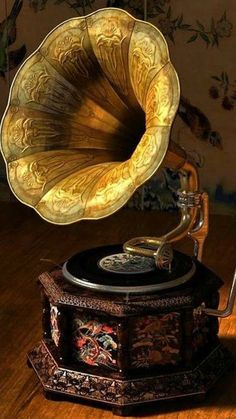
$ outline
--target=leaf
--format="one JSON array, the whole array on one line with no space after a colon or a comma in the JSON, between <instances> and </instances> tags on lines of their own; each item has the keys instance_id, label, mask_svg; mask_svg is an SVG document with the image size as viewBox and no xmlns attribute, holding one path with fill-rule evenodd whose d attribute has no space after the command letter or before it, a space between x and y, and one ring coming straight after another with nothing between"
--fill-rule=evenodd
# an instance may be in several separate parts
<instances>
[{"instance_id":1,"label":"leaf","mask_svg":"<svg viewBox=\"0 0 236 419\"><path fill-rule=\"evenodd\" d=\"M211 78L220 82L221 80L222 79L217 76L211 76Z\"/></svg>"},{"instance_id":2,"label":"leaf","mask_svg":"<svg viewBox=\"0 0 236 419\"><path fill-rule=\"evenodd\" d=\"M196 33L190 37L187 42L188 43L193 42L198 38L198 34Z\"/></svg>"},{"instance_id":3,"label":"leaf","mask_svg":"<svg viewBox=\"0 0 236 419\"><path fill-rule=\"evenodd\" d=\"M44 0L38 1L40 0L34 1L35 0L31 0L29 1L30 5L30 8L31 6L34 10L34 12L36 12L43 11L45 8L46 6L46 2L47 4L48 0Z\"/></svg>"},{"instance_id":4,"label":"leaf","mask_svg":"<svg viewBox=\"0 0 236 419\"><path fill-rule=\"evenodd\" d=\"M225 76L225 80L228 85L229 83L229 78L227 73L225 72L224 71Z\"/></svg>"},{"instance_id":5,"label":"leaf","mask_svg":"<svg viewBox=\"0 0 236 419\"><path fill-rule=\"evenodd\" d=\"M175 43L174 36L173 38L173 33L169 33L169 35L168 33L169 37L173 43Z\"/></svg>"},{"instance_id":6,"label":"leaf","mask_svg":"<svg viewBox=\"0 0 236 419\"><path fill-rule=\"evenodd\" d=\"M167 13L167 18L170 18L171 16L171 6L169 6Z\"/></svg>"},{"instance_id":7,"label":"leaf","mask_svg":"<svg viewBox=\"0 0 236 419\"><path fill-rule=\"evenodd\" d=\"M76 2L69 5L71 6L69 7L74 8L78 8L83 6L81 3L81 5L77 3L79 2Z\"/></svg>"},{"instance_id":8,"label":"leaf","mask_svg":"<svg viewBox=\"0 0 236 419\"><path fill-rule=\"evenodd\" d=\"M156 11L160 14L163 14L164 12L164 11L160 6L156 5L155 7Z\"/></svg>"},{"instance_id":9,"label":"leaf","mask_svg":"<svg viewBox=\"0 0 236 419\"><path fill-rule=\"evenodd\" d=\"M208 44L210 43L209 37L204 33L201 32L200 35L203 40Z\"/></svg>"},{"instance_id":10,"label":"leaf","mask_svg":"<svg viewBox=\"0 0 236 419\"><path fill-rule=\"evenodd\" d=\"M205 31L205 29L203 24L197 20L196 21L196 22L199 28L203 31Z\"/></svg>"},{"instance_id":11,"label":"leaf","mask_svg":"<svg viewBox=\"0 0 236 419\"><path fill-rule=\"evenodd\" d=\"M216 33L214 33L212 44L212 46L217 45L218 48L219 44L218 37Z\"/></svg>"},{"instance_id":12,"label":"leaf","mask_svg":"<svg viewBox=\"0 0 236 419\"><path fill-rule=\"evenodd\" d=\"M212 16L211 23L211 32L215 32L215 24L214 19Z\"/></svg>"},{"instance_id":13,"label":"leaf","mask_svg":"<svg viewBox=\"0 0 236 419\"><path fill-rule=\"evenodd\" d=\"M179 26L181 29L187 29L191 27L191 25L187 24L183 24Z\"/></svg>"},{"instance_id":14,"label":"leaf","mask_svg":"<svg viewBox=\"0 0 236 419\"><path fill-rule=\"evenodd\" d=\"M182 23L183 19L183 14L182 14L178 17L177 21L178 19L178 25L180 25Z\"/></svg>"}]
</instances>

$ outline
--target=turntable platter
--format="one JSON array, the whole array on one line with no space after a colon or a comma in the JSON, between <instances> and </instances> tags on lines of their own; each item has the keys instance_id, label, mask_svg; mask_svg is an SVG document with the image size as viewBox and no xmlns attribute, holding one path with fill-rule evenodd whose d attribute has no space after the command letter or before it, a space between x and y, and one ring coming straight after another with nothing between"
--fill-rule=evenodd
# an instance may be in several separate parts
<instances>
[{"instance_id":1,"label":"turntable platter","mask_svg":"<svg viewBox=\"0 0 236 419\"><path fill-rule=\"evenodd\" d=\"M74 284L84 287L103 292L118 293L129 293L133 294L142 293L148 293L171 288L181 285L190 280L196 271L196 267L192 258L174 250L174 255L171 272L167 270L161 270L156 267L153 260L149 258L129 255L123 252L122 245L110 245L86 250L75 255L63 264L63 274L65 278Z\"/></svg>"}]
</instances>

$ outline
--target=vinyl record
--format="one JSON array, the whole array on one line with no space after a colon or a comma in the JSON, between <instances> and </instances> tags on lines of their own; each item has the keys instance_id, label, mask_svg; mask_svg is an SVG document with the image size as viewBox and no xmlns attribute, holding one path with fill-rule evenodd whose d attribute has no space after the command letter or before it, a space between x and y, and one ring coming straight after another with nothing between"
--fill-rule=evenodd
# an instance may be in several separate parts
<instances>
[{"instance_id":1,"label":"vinyl record","mask_svg":"<svg viewBox=\"0 0 236 419\"><path fill-rule=\"evenodd\" d=\"M140 265L138 260L133 260L137 257L130 256L130 262L127 269L123 267L123 254L126 260L126 258L121 245L111 245L89 249L79 253L70 258L63 266L63 274L72 283L99 291L121 293L137 293L152 292L175 287L184 283L190 279L194 274L196 269L195 264L192 259L188 256L176 251L174 253L171 272L167 270L161 270L156 267L152 259L140 257ZM116 266L116 270L112 270L113 261Z\"/></svg>"}]
</instances>

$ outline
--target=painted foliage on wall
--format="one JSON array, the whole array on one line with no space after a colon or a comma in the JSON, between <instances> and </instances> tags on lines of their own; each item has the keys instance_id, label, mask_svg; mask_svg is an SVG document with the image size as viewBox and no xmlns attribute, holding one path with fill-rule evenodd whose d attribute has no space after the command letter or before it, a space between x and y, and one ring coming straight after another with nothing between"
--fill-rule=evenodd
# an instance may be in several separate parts
<instances>
[{"instance_id":1,"label":"painted foliage on wall","mask_svg":"<svg viewBox=\"0 0 236 419\"><path fill-rule=\"evenodd\" d=\"M200 168L200 175L203 188L208 191L215 210L222 212L234 211L236 200L236 183L235 168L236 144L234 138L234 112L236 112L236 61L234 57L236 3L232 0L216 0L194 2L166 0L147 0L147 19L161 30L169 45L171 58L180 78L182 95L177 115L172 132L172 138L183 147ZM5 108L10 84L19 65L39 44L50 30L64 20L77 15L83 15L103 7L121 7L141 19L145 18L143 0L3 0L0 5L0 90L1 94L0 111L1 116ZM163 170L136 193L128 205L144 209L160 209L172 210L176 208L175 197L179 185L178 176L169 170ZM1 160L0 165L0 180L2 184L6 183L4 165ZM6 184L5 191L9 190Z\"/></svg>"}]
</instances>

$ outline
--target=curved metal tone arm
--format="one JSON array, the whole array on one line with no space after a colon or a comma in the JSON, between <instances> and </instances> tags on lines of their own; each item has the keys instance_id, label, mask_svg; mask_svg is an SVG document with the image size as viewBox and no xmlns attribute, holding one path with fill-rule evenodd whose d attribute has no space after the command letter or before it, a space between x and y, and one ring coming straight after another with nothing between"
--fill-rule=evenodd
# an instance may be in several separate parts
<instances>
[{"instance_id":1,"label":"curved metal tone arm","mask_svg":"<svg viewBox=\"0 0 236 419\"><path fill-rule=\"evenodd\" d=\"M203 312L208 315L224 318L229 316L231 315L233 311L234 303L236 296L236 269L235 271L231 287L227 302L225 309L221 310L216 309L212 309L204 306L203 305L198 307L197 309L200 313Z\"/></svg>"},{"instance_id":2,"label":"curved metal tone arm","mask_svg":"<svg viewBox=\"0 0 236 419\"><path fill-rule=\"evenodd\" d=\"M123 247L125 252L136 255L151 257L156 257L158 247L166 243L172 243L179 240L188 235L195 241L195 254L198 259L201 259L203 244L208 231L208 215L207 217L208 207L201 204L206 201L207 195L202 194L198 192L199 182L197 170L194 165L187 161L186 160L186 154L183 158L183 150L181 157L179 150L173 150L173 142L172 145L172 149L169 149L164 161L164 165L173 169L179 171L181 183L181 190L180 192L182 203L180 201L181 214L181 218L178 226L163 236L157 237L140 237L134 238L126 242ZM205 195L205 201L202 199L202 195ZM147 248L139 247L141 246L146 246ZM204 220L204 216L207 221L206 223ZM150 247L154 247L154 249L150 249Z\"/></svg>"}]
</instances>

